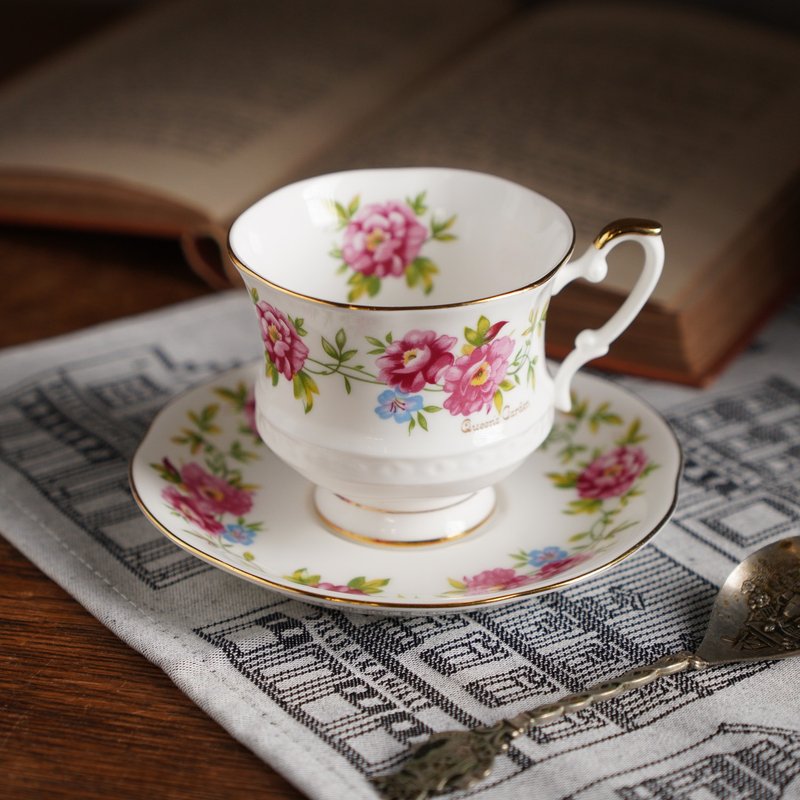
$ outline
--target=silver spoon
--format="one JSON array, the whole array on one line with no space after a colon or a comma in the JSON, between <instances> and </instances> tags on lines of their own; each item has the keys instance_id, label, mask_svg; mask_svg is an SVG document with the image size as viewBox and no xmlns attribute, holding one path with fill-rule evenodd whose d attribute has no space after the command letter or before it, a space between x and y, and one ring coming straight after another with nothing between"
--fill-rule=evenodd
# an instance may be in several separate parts
<instances>
[{"instance_id":1,"label":"silver spoon","mask_svg":"<svg viewBox=\"0 0 800 800\"><path fill-rule=\"evenodd\" d=\"M780 540L753 553L732 571L716 597L704 639L695 653L683 652L665 657L649 666L634 669L615 679L597 684L583 693L571 695L494 724L470 730L437 733L415 748L406 762L396 773L375 778L373 782L384 800L423 800L432 795L469 788L489 775L496 755L508 749L510 741L532 726L545 725L565 715L650 683L658 678L691 669L696 670L727 663L784 658L800 654L800 535Z\"/></svg>"}]
</instances>

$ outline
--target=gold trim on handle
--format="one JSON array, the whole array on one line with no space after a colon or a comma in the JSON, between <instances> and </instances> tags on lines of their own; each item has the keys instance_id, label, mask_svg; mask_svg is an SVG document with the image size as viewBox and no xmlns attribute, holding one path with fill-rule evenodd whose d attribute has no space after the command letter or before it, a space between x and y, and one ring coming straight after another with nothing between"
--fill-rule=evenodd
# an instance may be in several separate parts
<instances>
[{"instance_id":1,"label":"gold trim on handle","mask_svg":"<svg viewBox=\"0 0 800 800\"><path fill-rule=\"evenodd\" d=\"M658 222L653 220L638 218L624 218L608 223L595 238L593 244L599 251L615 238L625 235L635 234L644 235L660 235L662 231L662 225Z\"/></svg>"}]
</instances>

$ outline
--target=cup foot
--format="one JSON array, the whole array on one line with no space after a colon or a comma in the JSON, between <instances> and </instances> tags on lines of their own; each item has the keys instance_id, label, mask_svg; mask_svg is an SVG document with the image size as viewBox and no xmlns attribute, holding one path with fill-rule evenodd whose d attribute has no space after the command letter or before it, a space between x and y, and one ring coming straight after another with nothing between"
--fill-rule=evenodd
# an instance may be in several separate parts
<instances>
[{"instance_id":1,"label":"cup foot","mask_svg":"<svg viewBox=\"0 0 800 800\"><path fill-rule=\"evenodd\" d=\"M445 498L391 502L391 509L378 502L348 498L317 486L314 497L317 513L325 527L336 534L362 544L379 547L418 547L446 545L479 533L494 511L496 499L494 488L484 488L469 494Z\"/></svg>"}]
</instances>

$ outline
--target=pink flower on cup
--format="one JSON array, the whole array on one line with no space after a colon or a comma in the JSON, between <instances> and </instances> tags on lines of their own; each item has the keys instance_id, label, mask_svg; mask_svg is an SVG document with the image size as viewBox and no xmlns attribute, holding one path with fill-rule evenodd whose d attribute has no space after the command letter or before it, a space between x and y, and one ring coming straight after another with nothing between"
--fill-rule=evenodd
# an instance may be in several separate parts
<instances>
[{"instance_id":1,"label":"pink flower on cup","mask_svg":"<svg viewBox=\"0 0 800 800\"><path fill-rule=\"evenodd\" d=\"M515 570L510 568L496 568L485 570L471 577L464 577L463 582L466 592L472 594L511 589L531 583L534 579L530 576L517 574Z\"/></svg>"},{"instance_id":2,"label":"pink flower on cup","mask_svg":"<svg viewBox=\"0 0 800 800\"><path fill-rule=\"evenodd\" d=\"M380 369L378 378L386 384L400 388L405 393L415 393L421 391L428 383L436 384L444 370L453 365L454 356L449 352L457 342L456 337L438 335L433 331L410 330L403 338L388 345L383 356L377 359L377 365Z\"/></svg>"},{"instance_id":3,"label":"pink flower on cup","mask_svg":"<svg viewBox=\"0 0 800 800\"><path fill-rule=\"evenodd\" d=\"M588 553L577 553L573 555L562 559L551 561L545 564L536 572L536 579L545 579L553 577L566 571L569 569L582 563L592 556Z\"/></svg>"},{"instance_id":4,"label":"pink flower on cup","mask_svg":"<svg viewBox=\"0 0 800 800\"><path fill-rule=\"evenodd\" d=\"M197 507L210 514L220 514L229 513L240 517L252 509L252 498L250 493L242 489L237 488L221 478L210 474L196 463L189 463L182 468L180 474L181 480L191 498L197 502Z\"/></svg>"},{"instance_id":5,"label":"pink flower on cup","mask_svg":"<svg viewBox=\"0 0 800 800\"><path fill-rule=\"evenodd\" d=\"M509 360L514 344L510 337L501 337L477 347L468 355L460 357L444 374L444 389L450 395L443 404L444 408L448 409L452 415L469 415L483 409L489 411L494 396L508 369Z\"/></svg>"},{"instance_id":6,"label":"pink flower on cup","mask_svg":"<svg viewBox=\"0 0 800 800\"><path fill-rule=\"evenodd\" d=\"M213 535L220 535L224 530L224 526L210 513L200 498L181 494L175 487L170 486L162 490L162 497L168 505L188 522Z\"/></svg>"},{"instance_id":7,"label":"pink flower on cup","mask_svg":"<svg viewBox=\"0 0 800 800\"><path fill-rule=\"evenodd\" d=\"M640 447L621 446L596 458L577 478L577 489L580 497L590 499L604 499L623 495L630 489L647 464L647 456Z\"/></svg>"},{"instance_id":8,"label":"pink flower on cup","mask_svg":"<svg viewBox=\"0 0 800 800\"><path fill-rule=\"evenodd\" d=\"M346 227L341 250L343 259L351 268L368 276L375 275L381 278L389 276L401 276L407 267L417 256L427 237L427 229L417 220L413 211L405 204L395 201L364 205L352 218Z\"/></svg>"},{"instance_id":9,"label":"pink flower on cup","mask_svg":"<svg viewBox=\"0 0 800 800\"><path fill-rule=\"evenodd\" d=\"M291 380L302 368L309 353L307 346L303 343L294 327L285 314L265 301L261 300L256 303L262 339L269 359L275 367L287 380Z\"/></svg>"}]
</instances>

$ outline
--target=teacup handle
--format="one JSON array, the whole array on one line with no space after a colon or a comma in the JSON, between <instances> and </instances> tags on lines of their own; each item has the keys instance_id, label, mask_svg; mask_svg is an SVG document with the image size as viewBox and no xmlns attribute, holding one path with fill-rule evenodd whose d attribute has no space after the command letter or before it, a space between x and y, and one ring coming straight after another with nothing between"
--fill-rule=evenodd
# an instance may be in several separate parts
<instances>
[{"instance_id":1,"label":"teacup handle","mask_svg":"<svg viewBox=\"0 0 800 800\"><path fill-rule=\"evenodd\" d=\"M615 314L599 329L585 329L576 336L574 348L563 361L555 376L554 385L554 398L556 409L567 412L571 407L570 387L573 376L588 361L606 354L610 345L633 321L651 294L660 276L664 261L664 248L661 236L661 225L655 221L643 219L621 219L610 223L603 228L583 256L565 265L555 276L552 292L553 296L576 278L582 278L595 283L602 281L608 273L607 256L616 246L626 241L638 242L644 250L645 256L642 272L633 289Z\"/></svg>"}]
</instances>

